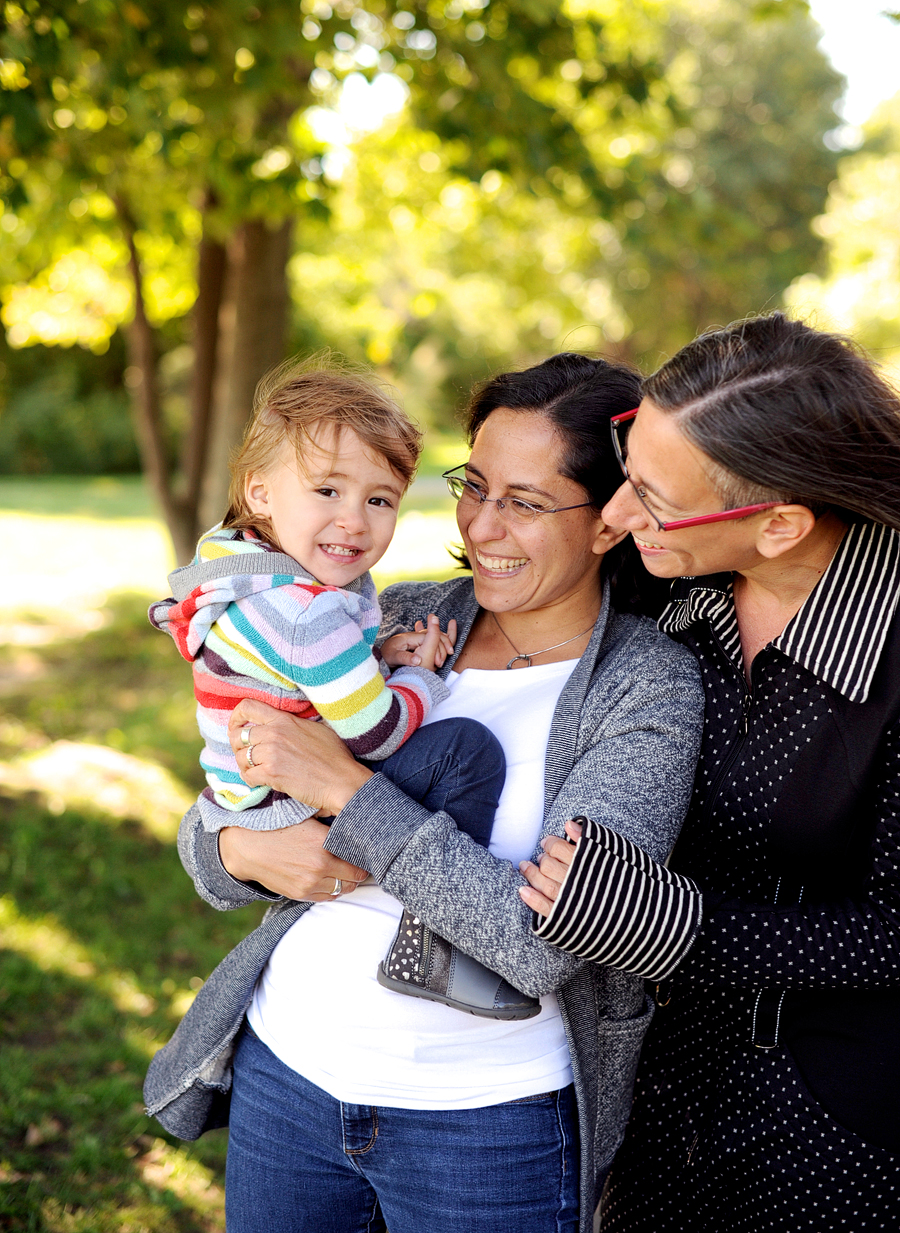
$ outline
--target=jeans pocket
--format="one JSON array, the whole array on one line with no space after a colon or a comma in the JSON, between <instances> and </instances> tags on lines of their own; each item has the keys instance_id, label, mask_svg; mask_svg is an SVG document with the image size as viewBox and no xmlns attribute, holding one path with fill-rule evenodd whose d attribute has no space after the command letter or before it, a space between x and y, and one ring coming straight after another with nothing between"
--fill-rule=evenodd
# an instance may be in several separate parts
<instances>
[{"instance_id":1,"label":"jeans pocket","mask_svg":"<svg viewBox=\"0 0 900 1233\"><path fill-rule=\"evenodd\" d=\"M555 1100L558 1095L558 1090L557 1090L526 1096L505 1102L503 1103L510 1106L536 1103L546 1101Z\"/></svg>"}]
</instances>

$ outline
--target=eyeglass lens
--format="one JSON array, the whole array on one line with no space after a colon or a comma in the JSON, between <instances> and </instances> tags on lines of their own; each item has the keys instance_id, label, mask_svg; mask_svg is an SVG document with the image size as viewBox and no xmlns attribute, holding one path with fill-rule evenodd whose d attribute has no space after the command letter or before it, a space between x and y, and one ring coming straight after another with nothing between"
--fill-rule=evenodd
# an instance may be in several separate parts
<instances>
[{"instance_id":1,"label":"eyeglass lens","mask_svg":"<svg viewBox=\"0 0 900 1233\"><path fill-rule=\"evenodd\" d=\"M665 525L647 504L642 495L638 486L631 477L627 468L627 439L634 418L628 418L612 423L612 435L620 467L641 505L660 531L665 531Z\"/></svg>"},{"instance_id":2,"label":"eyeglass lens","mask_svg":"<svg viewBox=\"0 0 900 1233\"><path fill-rule=\"evenodd\" d=\"M457 501L479 506L487 502L495 505L499 514L505 519L520 522L533 522L541 511L527 503L514 498L488 498L472 483L458 476L445 476L450 493Z\"/></svg>"}]
</instances>

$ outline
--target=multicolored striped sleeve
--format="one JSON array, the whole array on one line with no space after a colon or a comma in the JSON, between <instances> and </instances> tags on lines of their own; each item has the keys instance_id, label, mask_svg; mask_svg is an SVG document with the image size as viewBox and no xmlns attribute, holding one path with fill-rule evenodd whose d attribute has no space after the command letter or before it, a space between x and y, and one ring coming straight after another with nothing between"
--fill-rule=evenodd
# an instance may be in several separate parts
<instances>
[{"instance_id":1,"label":"multicolored striped sleeve","mask_svg":"<svg viewBox=\"0 0 900 1233\"><path fill-rule=\"evenodd\" d=\"M421 724L434 705L449 695L449 690L435 673L418 668L399 668L385 681L373 650L380 618L377 605L344 590L300 583L275 587L261 595L231 604L207 637L207 646L237 670L286 689L298 688L356 756L371 761L384 759L394 753Z\"/></svg>"},{"instance_id":2,"label":"multicolored striped sleeve","mask_svg":"<svg viewBox=\"0 0 900 1233\"><path fill-rule=\"evenodd\" d=\"M586 818L576 852L550 914L545 919L535 915L533 933L570 954L656 981L671 975L686 955L699 930L702 914L702 895L693 880L670 871L621 834Z\"/></svg>"}]
</instances>

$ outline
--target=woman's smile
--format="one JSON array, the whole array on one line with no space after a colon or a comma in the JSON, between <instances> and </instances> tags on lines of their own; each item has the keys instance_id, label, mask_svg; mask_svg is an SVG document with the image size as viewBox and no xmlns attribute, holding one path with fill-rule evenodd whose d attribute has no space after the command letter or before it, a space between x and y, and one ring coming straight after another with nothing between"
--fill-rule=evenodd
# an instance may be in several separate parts
<instances>
[{"instance_id":1,"label":"woman's smile","mask_svg":"<svg viewBox=\"0 0 900 1233\"><path fill-rule=\"evenodd\" d=\"M669 550L659 545L651 543L640 539L632 533L633 540L638 551L645 555L654 555L666 553Z\"/></svg>"},{"instance_id":2,"label":"woman's smile","mask_svg":"<svg viewBox=\"0 0 900 1233\"><path fill-rule=\"evenodd\" d=\"M495 555L475 548L473 554L481 571L488 572L492 574L508 574L519 571L529 563L529 557L507 557Z\"/></svg>"}]
</instances>

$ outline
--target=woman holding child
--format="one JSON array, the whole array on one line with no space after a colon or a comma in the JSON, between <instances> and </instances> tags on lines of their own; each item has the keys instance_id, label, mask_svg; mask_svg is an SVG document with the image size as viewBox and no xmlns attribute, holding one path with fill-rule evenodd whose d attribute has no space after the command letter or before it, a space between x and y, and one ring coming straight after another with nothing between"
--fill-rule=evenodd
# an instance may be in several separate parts
<instances>
[{"instance_id":1,"label":"woman holding child","mask_svg":"<svg viewBox=\"0 0 900 1233\"><path fill-rule=\"evenodd\" d=\"M617 418L618 449L626 481L602 512L611 525L627 527L652 574L677 581L660 626L698 656L706 693L706 726L693 800L672 863L703 889L703 920L695 943L663 988L639 1068L631 1123L611 1176L601 1226L606 1233L755 1233L759 1230L871 1230L896 1228L900 1180L900 611L900 399L849 342L774 314L701 336L646 381L637 414ZM607 853L598 828L587 823L576 849L553 838L525 896L544 918L540 935L588 959L603 945L600 903L608 888Z\"/></svg>"},{"instance_id":2,"label":"woman holding child","mask_svg":"<svg viewBox=\"0 0 900 1233\"><path fill-rule=\"evenodd\" d=\"M627 369L564 354L532 369L495 378L476 394L470 409L471 459L449 475L471 576L440 584L397 584L382 595L383 633L396 671L438 669L434 719L475 715L500 743L507 767L488 848L456 825L452 812L427 804L428 791L404 791L404 776L357 761L332 725L306 722L253 698L236 707L229 731L236 764L246 785L271 788L282 820L278 829L252 829L208 799L185 817L180 837L181 856L203 898L222 909L266 899L272 905L263 923L213 973L147 1078L147 1105L170 1131L188 1139L230 1119L227 1202L229 1231L452 1233L589 1233L596 1200L626 1121L637 1054L651 1014L643 979L661 980L681 960L697 926L697 896L685 880L656 869L675 841L690 792L700 732L701 694L695 661L643 618L614 610L634 603L621 536L599 514L618 482L608 422L639 402L639 380ZM603 824L634 895L608 934L603 966L568 955L537 936L518 866L533 857L543 836L562 835L566 820L583 813ZM323 542L345 548L365 533L345 524ZM670 892L678 903L665 919L652 906ZM346 429L330 444L335 457L354 436ZM325 489L341 495L343 475L329 473Z\"/></svg>"}]
</instances>

